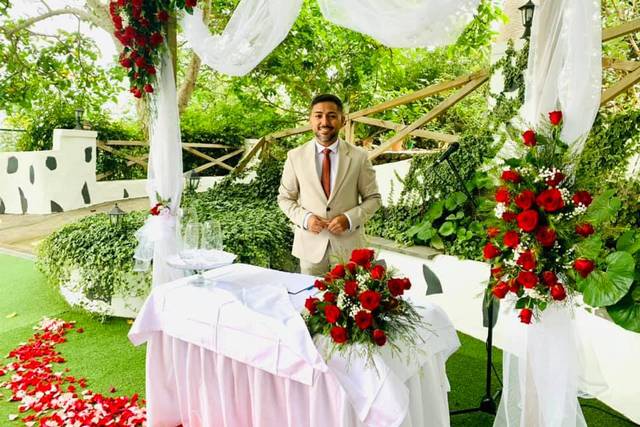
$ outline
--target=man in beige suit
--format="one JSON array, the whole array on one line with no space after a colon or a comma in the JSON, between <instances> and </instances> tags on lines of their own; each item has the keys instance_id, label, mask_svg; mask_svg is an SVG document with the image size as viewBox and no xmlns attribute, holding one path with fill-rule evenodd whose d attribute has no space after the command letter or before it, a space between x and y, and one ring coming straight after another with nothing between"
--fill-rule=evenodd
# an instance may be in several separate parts
<instances>
[{"instance_id":1,"label":"man in beige suit","mask_svg":"<svg viewBox=\"0 0 640 427\"><path fill-rule=\"evenodd\" d=\"M315 135L314 139L288 152L279 189L278 204L295 226L295 233L292 254L300 259L301 272L305 274L321 275L327 272L330 264L341 258L347 258L351 251L364 245L364 223L382 204L376 181L375 174L366 151L339 139L338 134L345 121L341 99L333 95L319 95L314 98L311 104L310 125Z\"/></svg>"}]
</instances>

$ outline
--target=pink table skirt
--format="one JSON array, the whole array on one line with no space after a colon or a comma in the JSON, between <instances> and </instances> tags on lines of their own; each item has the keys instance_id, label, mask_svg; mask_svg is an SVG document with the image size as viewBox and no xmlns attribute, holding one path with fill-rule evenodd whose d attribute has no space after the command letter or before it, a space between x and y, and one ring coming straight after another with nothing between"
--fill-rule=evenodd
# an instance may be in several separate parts
<instances>
[{"instance_id":1,"label":"pink table skirt","mask_svg":"<svg viewBox=\"0 0 640 427\"><path fill-rule=\"evenodd\" d=\"M312 386L274 375L160 332L154 332L147 344L147 380L146 391L149 426L158 427L175 427L181 424L185 427L348 427L365 426L440 427L449 425L449 412L447 395L449 388L445 370L446 354L437 354L427 360L420 371L406 382L410 395L408 415L401 424L393 423L382 415L371 411L363 423L358 419L345 393L336 379L330 372L325 373L317 372Z\"/></svg>"}]
</instances>

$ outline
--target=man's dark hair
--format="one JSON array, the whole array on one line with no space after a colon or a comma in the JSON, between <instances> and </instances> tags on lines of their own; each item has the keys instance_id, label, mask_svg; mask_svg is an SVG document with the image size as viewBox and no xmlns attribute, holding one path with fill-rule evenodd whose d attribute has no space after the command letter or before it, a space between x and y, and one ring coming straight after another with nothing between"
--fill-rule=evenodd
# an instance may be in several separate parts
<instances>
[{"instance_id":1,"label":"man's dark hair","mask_svg":"<svg viewBox=\"0 0 640 427\"><path fill-rule=\"evenodd\" d=\"M319 103L326 102L330 102L335 104L340 112L343 112L343 104L341 100L338 96L331 94L321 94L314 97L311 102L311 109L315 105Z\"/></svg>"}]
</instances>

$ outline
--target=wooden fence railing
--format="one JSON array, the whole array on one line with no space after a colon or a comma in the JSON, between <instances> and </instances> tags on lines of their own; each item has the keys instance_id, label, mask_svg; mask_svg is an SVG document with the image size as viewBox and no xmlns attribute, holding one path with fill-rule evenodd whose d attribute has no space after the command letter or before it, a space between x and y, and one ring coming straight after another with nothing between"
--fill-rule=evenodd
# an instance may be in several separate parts
<instances>
[{"instance_id":1,"label":"wooden fence railing","mask_svg":"<svg viewBox=\"0 0 640 427\"><path fill-rule=\"evenodd\" d=\"M207 143L182 143L182 150L207 161L205 163L193 169L199 173L215 166L220 167L229 171L233 171L234 167L227 164L225 161L244 152L244 147L234 147L221 144ZM106 141L96 141L97 148L113 155L127 160L126 166L138 165L142 167L146 170L149 156L148 152L139 156L135 156L118 149L117 147L131 146L148 147L148 143L143 141L131 141L110 140ZM236 149L217 158L214 158L201 151L202 148L219 149ZM96 176L96 180L102 180L114 173L112 172L105 172Z\"/></svg>"},{"instance_id":2,"label":"wooden fence railing","mask_svg":"<svg viewBox=\"0 0 640 427\"><path fill-rule=\"evenodd\" d=\"M394 135L369 152L370 159L374 159L384 153L392 146L410 136L435 140L441 142L439 150L445 149L447 145L458 140L456 135L420 129L425 124L437 118L485 83L490 77L489 72L485 70L476 73L460 77L450 81L438 83L417 91L347 115L344 130L344 138L351 143L355 143L355 129L357 125L367 125L397 131ZM404 105L453 89L458 89L430 111L412 123L407 125L379 119L370 116L398 106ZM619 95L625 92L640 81L640 61L625 61L604 57L603 62L603 67L627 72L621 79L604 90L601 99L602 106ZM308 125L272 133L259 139L257 144L246 154L236 167L236 171L242 171L256 154L278 139L311 131ZM614 27L604 29L602 36L603 43L640 31L640 19L636 19Z\"/></svg>"}]
</instances>

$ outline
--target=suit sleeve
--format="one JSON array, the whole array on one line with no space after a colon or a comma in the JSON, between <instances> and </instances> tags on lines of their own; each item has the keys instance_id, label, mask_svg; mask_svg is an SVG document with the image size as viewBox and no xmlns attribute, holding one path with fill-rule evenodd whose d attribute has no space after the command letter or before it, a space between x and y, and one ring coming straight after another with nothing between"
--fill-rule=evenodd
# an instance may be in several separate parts
<instances>
[{"instance_id":1,"label":"suit sleeve","mask_svg":"<svg viewBox=\"0 0 640 427\"><path fill-rule=\"evenodd\" d=\"M375 170L365 154L362 161L357 185L359 194L361 201L359 205L349 210L345 213L350 219L352 230L356 229L365 224L368 219L378 210L381 205L381 196L377 184Z\"/></svg>"},{"instance_id":2,"label":"suit sleeve","mask_svg":"<svg viewBox=\"0 0 640 427\"><path fill-rule=\"evenodd\" d=\"M303 228L305 216L310 212L306 210L299 204L299 182L297 177L289 154L287 155L281 179L277 201L280 208L291 221L296 225Z\"/></svg>"}]
</instances>

